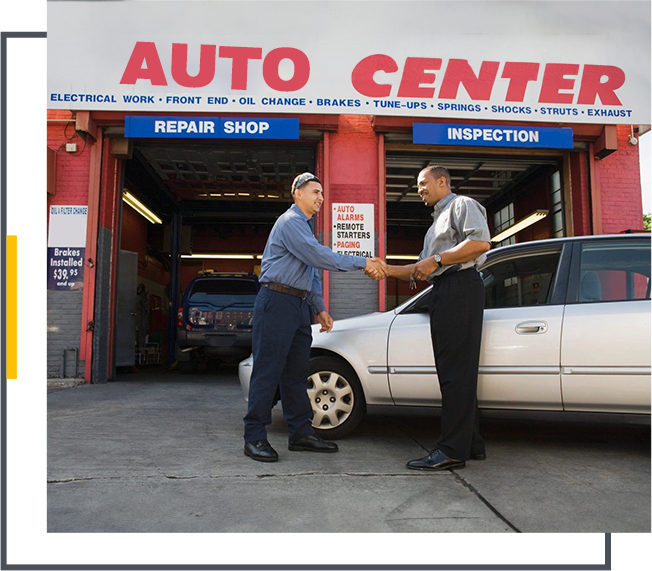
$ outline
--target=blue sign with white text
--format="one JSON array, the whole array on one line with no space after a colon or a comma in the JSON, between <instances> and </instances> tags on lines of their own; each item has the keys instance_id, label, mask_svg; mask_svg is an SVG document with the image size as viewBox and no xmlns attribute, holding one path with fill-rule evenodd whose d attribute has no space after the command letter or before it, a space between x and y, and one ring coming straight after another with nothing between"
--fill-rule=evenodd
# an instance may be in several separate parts
<instances>
[{"instance_id":1,"label":"blue sign with white text","mask_svg":"<svg viewBox=\"0 0 652 571\"><path fill-rule=\"evenodd\" d=\"M423 123L413 123L413 144L420 144L480 146L505 147L573 149L573 129L567 128L532 127L498 125L448 124Z\"/></svg>"},{"instance_id":2,"label":"blue sign with white text","mask_svg":"<svg viewBox=\"0 0 652 571\"><path fill-rule=\"evenodd\" d=\"M125 138L190 138L213 139L299 139L299 118L205 117L179 116L125 116Z\"/></svg>"}]
</instances>

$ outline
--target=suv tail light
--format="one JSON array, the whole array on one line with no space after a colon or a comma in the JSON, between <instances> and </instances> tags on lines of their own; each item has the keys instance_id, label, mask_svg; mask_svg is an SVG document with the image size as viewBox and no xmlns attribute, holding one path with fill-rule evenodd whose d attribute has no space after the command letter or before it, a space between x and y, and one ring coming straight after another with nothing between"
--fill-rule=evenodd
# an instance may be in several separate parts
<instances>
[{"instance_id":1,"label":"suv tail light","mask_svg":"<svg viewBox=\"0 0 652 571\"><path fill-rule=\"evenodd\" d=\"M177 326L179 327L183 327L183 307L179 307L178 309L177 316Z\"/></svg>"}]
</instances>

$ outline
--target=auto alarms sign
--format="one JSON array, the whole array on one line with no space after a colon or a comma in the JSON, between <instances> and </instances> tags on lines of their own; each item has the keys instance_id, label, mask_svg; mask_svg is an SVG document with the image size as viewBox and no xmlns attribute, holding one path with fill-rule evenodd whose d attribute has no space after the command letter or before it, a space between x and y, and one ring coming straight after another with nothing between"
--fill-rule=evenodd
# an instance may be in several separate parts
<instances>
[{"instance_id":1,"label":"auto alarms sign","mask_svg":"<svg viewBox=\"0 0 652 571\"><path fill-rule=\"evenodd\" d=\"M645 2L281 2L218 1L192 2L63 2L48 2L48 108L57 109L115 110L144 112L277 113L330 113L552 122L650 124L650 4Z\"/></svg>"}]
</instances>

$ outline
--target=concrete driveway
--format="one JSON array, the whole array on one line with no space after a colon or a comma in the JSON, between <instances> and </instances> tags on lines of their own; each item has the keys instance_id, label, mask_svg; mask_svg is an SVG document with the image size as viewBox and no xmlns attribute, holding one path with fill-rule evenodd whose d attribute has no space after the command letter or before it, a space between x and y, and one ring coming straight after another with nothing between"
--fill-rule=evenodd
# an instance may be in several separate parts
<instances>
[{"instance_id":1,"label":"concrete driveway","mask_svg":"<svg viewBox=\"0 0 652 571\"><path fill-rule=\"evenodd\" d=\"M650 427L523 420L483 419L482 429L487 445L488 460L468 462L465 469L431 474L406 470L405 461L422 455L435 444L438 420L430 411L370 415L353 436L340 441L337 455L287 451L287 435L279 404L268 437L281 456L277 464L256 463L243 455L242 420L246 407L233 366L219 372L188 376L161 371L126 375L114 383L48 390L48 532L629 532L650 532Z\"/></svg>"}]
</instances>

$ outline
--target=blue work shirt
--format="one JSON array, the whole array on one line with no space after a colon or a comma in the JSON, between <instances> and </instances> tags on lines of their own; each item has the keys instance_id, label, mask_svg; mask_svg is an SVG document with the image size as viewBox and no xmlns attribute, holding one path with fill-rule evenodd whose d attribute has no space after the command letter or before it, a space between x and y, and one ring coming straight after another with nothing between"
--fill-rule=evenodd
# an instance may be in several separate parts
<instances>
[{"instance_id":1,"label":"blue work shirt","mask_svg":"<svg viewBox=\"0 0 652 571\"><path fill-rule=\"evenodd\" d=\"M275 282L308 292L307 301L315 314L325 310L325 306L322 295L322 285L317 269L336 271L350 271L364 269L367 261L365 257L339 254L318 242L311 229L309 220L297 205L293 204L285 213L280 216L274 225L267 241L263 254L261 266L260 283Z\"/></svg>"}]
</instances>

